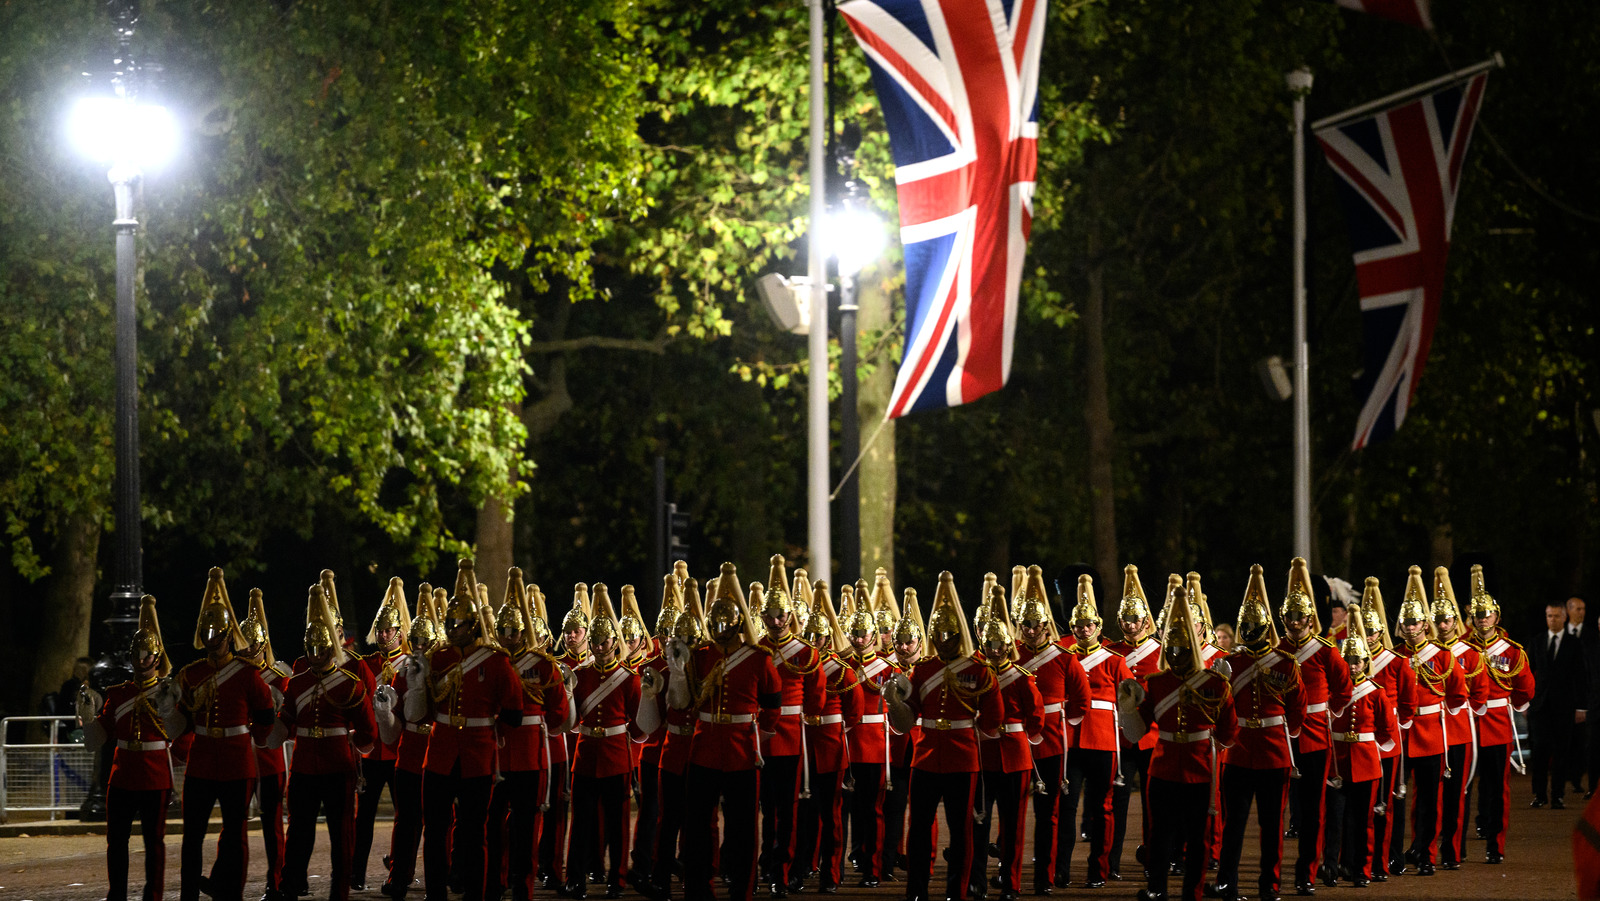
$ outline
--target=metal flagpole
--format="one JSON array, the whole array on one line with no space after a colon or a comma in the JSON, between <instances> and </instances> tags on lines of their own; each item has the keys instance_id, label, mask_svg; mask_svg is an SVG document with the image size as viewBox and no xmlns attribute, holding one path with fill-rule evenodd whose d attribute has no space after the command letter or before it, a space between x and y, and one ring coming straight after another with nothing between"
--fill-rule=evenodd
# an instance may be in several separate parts
<instances>
[{"instance_id":1,"label":"metal flagpole","mask_svg":"<svg viewBox=\"0 0 1600 901\"><path fill-rule=\"evenodd\" d=\"M1368 113L1379 111L1426 94L1439 87L1468 79L1482 72L1504 67L1505 63L1501 54L1497 52L1489 59L1385 96L1313 122L1311 128L1313 132L1354 119Z\"/></svg>"},{"instance_id":2,"label":"metal flagpole","mask_svg":"<svg viewBox=\"0 0 1600 901\"><path fill-rule=\"evenodd\" d=\"M811 295L808 347L809 366L808 393L808 476L807 485L809 578L832 583L829 491L828 365L827 322L828 303L824 252L821 230L826 213L825 120L826 104L824 74L824 0L808 0L810 19L810 132L809 161L811 181L809 210L808 269Z\"/></svg>"},{"instance_id":3,"label":"metal flagpole","mask_svg":"<svg viewBox=\"0 0 1600 901\"><path fill-rule=\"evenodd\" d=\"M1286 75L1287 86L1294 95L1293 118L1293 156L1294 210L1292 251L1293 255L1294 449L1293 503L1294 511L1294 555L1311 560L1310 498L1310 437L1308 384L1309 378L1309 357L1306 336L1305 246L1306 240L1305 157L1305 99L1312 87L1313 77L1309 69L1301 68Z\"/></svg>"}]
</instances>

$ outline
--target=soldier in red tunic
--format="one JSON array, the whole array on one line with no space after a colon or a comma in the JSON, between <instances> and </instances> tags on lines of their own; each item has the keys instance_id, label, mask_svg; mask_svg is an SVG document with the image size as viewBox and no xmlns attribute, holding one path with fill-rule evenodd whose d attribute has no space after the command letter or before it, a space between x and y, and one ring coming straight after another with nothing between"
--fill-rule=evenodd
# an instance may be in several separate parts
<instances>
[{"instance_id":1,"label":"soldier in red tunic","mask_svg":"<svg viewBox=\"0 0 1600 901\"><path fill-rule=\"evenodd\" d=\"M1140 901L1159 901L1166 898L1171 851L1182 842L1187 851L1183 880L1183 899L1197 901L1202 897L1207 816L1215 778L1215 753L1232 745L1238 730L1226 663L1209 669L1202 667L1190 604L1198 604L1198 596L1188 597L1180 580L1169 579L1165 633L1162 637L1162 670L1148 678L1148 688L1142 691L1134 679L1126 680L1118 692L1119 719L1126 734L1141 735L1154 724L1159 741L1151 759L1145 814L1151 820L1147 887L1139 892Z\"/></svg>"},{"instance_id":2,"label":"soldier in red tunic","mask_svg":"<svg viewBox=\"0 0 1600 901\"><path fill-rule=\"evenodd\" d=\"M1447 710L1464 709L1469 702L1465 679L1459 663L1436 639L1420 568L1412 565L1408 572L1407 590L1397 617L1399 633L1404 640L1394 651L1407 658L1416 677L1415 706L1411 720L1402 719L1401 726L1406 735L1406 768L1412 780L1412 840L1403 861L1390 861L1390 874L1400 875L1408 864L1417 866L1419 875L1431 876L1435 872L1440 810L1440 789L1445 762Z\"/></svg>"},{"instance_id":3,"label":"soldier in red tunic","mask_svg":"<svg viewBox=\"0 0 1600 901\"><path fill-rule=\"evenodd\" d=\"M164 885L166 812L172 787L170 739L184 724L178 708L179 691L169 678L170 666L161 638L153 596L142 597L138 628L130 648L134 679L109 687L103 700L86 684L80 688L75 710L84 729L84 743L94 755L108 740L115 743L107 790L107 853L108 901L126 901L129 864L128 846L133 819L139 817L145 852L144 901L161 901Z\"/></svg>"},{"instance_id":4,"label":"soldier in red tunic","mask_svg":"<svg viewBox=\"0 0 1600 901\"><path fill-rule=\"evenodd\" d=\"M1330 640L1321 636L1322 629L1315 607L1309 573L1304 558L1293 558L1286 595L1279 611L1287 633L1279 649L1294 657L1300 666L1305 719L1296 743L1295 759L1303 778L1297 781L1299 849L1296 865L1296 890L1303 896L1315 892L1315 877L1323 856L1327 780L1330 776L1331 720L1348 705L1352 686L1348 667Z\"/></svg>"},{"instance_id":5,"label":"soldier in red tunic","mask_svg":"<svg viewBox=\"0 0 1600 901\"><path fill-rule=\"evenodd\" d=\"M723 563L707 617L711 643L691 651L678 646L669 658L668 706L676 710L695 710L696 724L687 779L688 807L685 826L684 876L686 901L710 901L714 896L711 884L717 808L720 804L726 840L719 863L733 901L749 901L754 891L759 786L758 767L763 763L758 731L774 734L778 724L782 685L771 653L761 647L754 620L740 590L734 565Z\"/></svg>"},{"instance_id":6,"label":"soldier in red tunic","mask_svg":"<svg viewBox=\"0 0 1600 901\"><path fill-rule=\"evenodd\" d=\"M423 783L426 896L444 899L449 879L452 840L458 844L463 893L468 901L481 901L485 887L487 815L497 758L496 724L519 725L523 717L522 685L508 655L493 644L493 629L486 609L478 605L471 561L460 560L453 597L446 613L448 646L433 653L426 663L415 661L407 675L409 692L420 693L433 722ZM417 705L410 703L404 705L408 723ZM454 808L454 833L451 829L452 804Z\"/></svg>"},{"instance_id":7,"label":"soldier in red tunic","mask_svg":"<svg viewBox=\"0 0 1600 901\"><path fill-rule=\"evenodd\" d=\"M1146 687L1148 678L1160 669L1160 643L1156 637L1156 626L1135 565L1129 563L1124 569L1124 586L1117 617L1124 638L1104 643L1110 650L1121 655L1141 688ZM1157 739L1154 729L1141 736L1131 736L1119 730L1120 771L1113 788L1113 835L1109 858L1111 878L1120 878L1128 806L1132 788L1136 781L1141 787L1147 784L1149 761ZM1149 820L1142 818L1140 851L1148 844Z\"/></svg>"},{"instance_id":8,"label":"soldier in red tunic","mask_svg":"<svg viewBox=\"0 0 1600 901\"><path fill-rule=\"evenodd\" d=\"M541 887L559 889L565 885L564 865L566 856L571 784L570 756L572 736L564 731L552 733L550 777L554 784L550 808L544 818L544 827L539 842L537 881ZM555 654L557 661L570 673L591 663L588 638L590 616L587 584L576 583L572 604L561 623L560 645Z\"/></svg>"},{"instance_id":9,"label":"soldier in red tunic","mask_svg":"<svg viewBox=\"0 0 1600 901\"><path fill-rule=\"evenodd\" d=\"M911 829L908 841L906 898L910 901L928 901L934 850L934 831L938 806L943 802L949 830L947 897L965 901L972 857L972 812L980 772L979 735L996 739L1005 712L995 677L976 656L950 572L942 572L928 624L928 639L939 656L917 663L909 678L898 676L886 694L890 706L891 726L904 733L920 720L921 731L914 748L910 791Z\"/></svg>"},{"instance_id":10,"label":"soldier in red tunic","mask_svg":"<svg viewBox=\"0 0 1600 901\"><path fill-rule=\"evenodd\" d=\"M1237 644L1228 661L1234 705L1240 729L1236 741L1221 756L1221 812L1223 835L1217 880L1208 893L1218 898L1238 898L1239 866L1252 802L1256 807L1260 841L1259 891L1262 901L1277 899L1280 888L1283 845L1283 818L1294 761L1291 737L1301 731L1305 708L1298 665L1294 657L1281 649L1267 596L1262 566L1253 564L1236 625Z\"/></svg>"},{"instance_id":11,"label":"soldier in red tunic","mask_svg":"<svg viewBox=\"0 0 1600 901\"><path fill-rule=\"evenodd\" d=\"M837 651L848 646L824 580L814 583L811 611L801 637L819 653L819 671L824 690L824 702L815 714L805 714L805 744L811 797L800 801L795 861L788 885L789 892L802 892L808 870L818 870L822 893L836 893L842 875L844 778L851 760L846 735L860 717L861 694L854 670L843 661ZM752 584L751 599L759 603L764 592L759 584ZM853 588L845 586L844 600L853 602Z\"/></svg>"},{"instance_id":12,"label":"soldier in red tunic","mask_svg":"<svg viewBox=\"0 0 1600 901\"><path fill-rule=\"evenodd\" d=\"M1434 598L1431 610L1439 642L1449 649L1460 665L1470 701L1465 708L1452 708L1447 718L1448 754L1441 791L1440 868L1457 871L1464 856L1468 826L1468 790L1477 769L1479 744L1475 711L1487 703L1490 681L1484 660L1477 648L1466 639L1471 630L1461 619L1447 568L1439 565L1434 572Z\"/></svg>"},{"instance_id":13,"label":"soldier in red tunic","mask_svg":"<svg viewBox=\"0 0 1600 901\"><path fill-rule=\"evenodd\" d=\"M1386 882L1392 865L1403 858L1406 792L1404 788L1404 735L1400 723L1410 722L1415 701L1416 676L1405 658L1395 653L1378 579L1369 576L1365 581L1361 605L1368 647L1373 653L1369 668L1370 678L1384 690L1385 711L1395 740L1389 748L1380 747L1382 774L1374 809L1371 871L1371 881Z\"/></svg>"},{"instance_id":14,"label":"soldier in red tunic","mask_svg":"<svg viewBox=\"0 0 1600 901\"><path fill-rule=\"evenodd\" d=\"M266 890L262 901L288 901L282 893L281 878L285 846L284 801L286 786L287 758L282 748L268 749L252 742L257 771L256 789L266 866L265 873ZM246 644L237 656L255 668L272 693L276 715L291 674L288 666L276 660L272 651L262 592L259 588L250 590L249 612L238 628Z\"/></svg>"},{"instance_id":15,"label":"soldier in red tunic","mask_svg":"<svg viewBox=\"0 0 1600 901\"><path fill-rule=\"evenodd\" d=\"M885 603L892 606L893 600L886 571L879 568L871 604L857 596L857 605L844 624L845 634L849 647L842 659L852 670L861 689L861 715L849 729L850 775L854 788L850 809L850 829L853 859L861 874L860 887L877 887L884 872L884 800L890 777L891 732L887 722L887 707L883 697L883 687L899 670L880 654L879 622L875 612L886 610Z\"/></svg>"},{"instance_id":16,"label":"soldier in red tunic","mask_svg":"<svg viewBox=\"0 0 1600 901\"><path fill-rule=\"evenodd\" d=\"M1123 657L1100 643L1102 619L1099 613L1091 576L1084 574L1078 577L1076 605L1071 614L1070 625L1076 643L1067 652L1078 662L1087 679L1088 701L1080 722L1076 724L1068 764L1068 791L1063 801L1062 820L1070 825L1077 822L1078 799L1082 797L1089 845L1085 885L1091 888L1103 887L1110 873L1109 853L1113 830L1113 780L1118 771L1119 739L1114 702L1119 685L1134 677ZM1062 829L1059 882L1067 882L1076 829Z\"/></svg>"},{"instance_id":17,"label":"soldier in red tunic","mask_svg":"<svg viewBox=\"0 0 1600 901\"><path fill-rule=\"evenodd\" d=\"M1351 703L1333 720L1332 733L1335 749L1333 782L1344 797L1343 824L1337 838L1339 867L1338 875L1344 875L1355 888L1366 887L1371 880L1370 858L1374 852L1372 840L1374 806L1381 802L1375 797L1382 775L1380 747L1393 744L1398 738L1391 731L1387 714L1387 698L1382 688L1368 677L1370 654L1364 636L1366 632L1360 607L1347 609L1347 637L1341 644L1341 653L1350 670L1353 685ZM1327 885L1338 885L1331 872L1324 880Z\"/></svg>"},{"instance_id":18,"label":"soldier in red tunic","mask_svg":"<svg viewBox=\"0 0 1600 901\"><path fill-rule=\"evenodd\" d=\"M895 881L894 870L905 866L905 844L904 840L909 793L911 766L920 727L913 725L907 730L898 729L890 719L890 777L894 786L885 792L884 864L881 881ZM892 650L893 660L897 670L908 677L915 666L926 658L926 632L915 588L904 589L902 604L902 615L895 625Z\"/></svg>"},{"instance_id":19,"label":"soldier in red tunic","mask_svg":"<svg viewBox=\"0 0 1600 901\"><path fill-rule=\"evenodd\" d=\"M227 594L221 568L211 568L194 634L194 648L206 650L206 657L183 668L174 679L180 692L180 706L194 734L184 781L183 800L184 835L181 848L181 901L197 901L202 889L218 901L241 901L248 868L248 838L245 828L250 798L255 788L256 760L250 732L264 739L274 720L273 695L255 667L235 657L233 651L246 645ZM202 868L202 852L211 811L221 806L222 826L212 878L207 879Z\"/></svg>"},{"instance_id":20,"label":"soldier in red tunic","mask_svg":"<svg viewBox=\"0 0 1600 901\"><path fill-rule=\"evenodd\" d=\"M338 644L336 624L320 584L310 589L304 645L306 653L295 675L289 680L276 726L266 740L267 747L275 748L292 735L295 741L288 792L289 823L283 879L284 893L310 894L307 871L315 839L319 811L327 818L331 856L330 901L346 901L349 894L348 867L340 864L348 860L352 832L358 756L370 752L376 739L371 696L359 673L347 664L353 661Z\"/></svg>"},{"instance_id":21,"label":"soldier in red tunic","mask_svg":"<svg viewBox=\"0 0 1600 901\"><path fill-rule=\"evenodd\" d=\"M354 838L350 866L351 870L350 883L353 891L363 891L366 886L366 875L379 799L384 788L388 787L392 804L395 800L394 776L397 756L396 742L379 741L371 754L362 760ZM392 577L365 640L377 649L361 658L374 677L374 697L378 687L394 685L398 667L408 656L407 637L410 630L410 616L401 578Z\"/></svg>"},{"instance_id":22,"label":"soldier in red tunic","mask_svg":"<svg viewBox=\"0 0 1600 901\"><path fill-rule=\"evenodd\" d=\"M672 709L667 704L668 663L667 654L674 645L680 646L679 655L691 655L705 643L705 630L697 580L686 577L680 586L682 608L665 608L658 617L657 632L663 642L663 654L653 659L641 675L641 699L638 722L641 731L662 736L658 778L661 813L653 856L653 867L645 895L655 899L664 899L670 895L673 864L680 858L679 846L687 803L686 776L696 719L693 709Z\"/></svg>"},{"instance_id":23,"label":"soldier in red tunic","mask_svg":"<svg viewBox=\"0 0 1600 901\"><path fill-rule=\"evenodd\" d=\"M394 804L394 818L390 852L386 859L391 871L381 890L384 895L402 901L413 884L422 832L422 784L428 745L433 725L426 717L425 691L412 691L412 676L424 671L423 661L445 644L445 636L433 608L433 588L423 582L418 589L418 613L407 630L408 654L395 665L395 674L391 684L376 691L374 709L381 740L394 748L395 762L391 794ZM412 709L409 718L404 710L408 700Z\"/></svg>"},{"instance_id":24,"label":"soldier in red tunic","mask_svg":"<svg viewBox=\"0 0 1600 901\"><path fill-rule=\"evenodd\" d=\"M759 782L762 843L758 860L763 882L769 884L775 897L786 897L795 857L796 827L802 783L809 784L809 771L800 769L805 747L804 715L819 715L825 703L821 653L797 636L798 614L810 601L811 589L804 570L796 570L793 594L788 589L783 555L773 555L770 561L769 580L757 613L765 632L759 644L769 654L781 681L781 697L773 734L761 736L762 770Z\"/></svg>"},{"instance_id":25,"label":"soldier in red tunic","mask_svg":"<svg viewBox=\"0 0 1600 901\"><path fill-rule=\"evenodd\" d=\"M1509 821L1509 772L1511 764L1510 749L1514 743L1521 750L1510 711L1524 712L1528 707L1535 690L1535 680L1525 651L1499 627L1500 611L1498 603L1485 589L1481 565L1474 565L1471 570L1472 582L1470 608L1474 629L1471 641L1484 663L1488 681L1487 698L1477 709L1481 760L1479 768L1479 817L1487 844L1486 863L1502 864Z\"/></svg>"},{"instance_id":26,"label":"soldier in red tunic","mask_svg":"<svg viewBox=\"0 0 1600 901\"><path fill-rule=\"evenodd\" d=\"M659 772L664 730L657 730L635 745L637 763L634 776L638 794L638 803L635 818L630 865L624 879L641 893L647 892L654 867L657 829L662 815L659 794ZM663 642L671 638L672 620L681 604L681 586L675 572L664 575L657 622L654 634L646 630L642 612L634 605L635 613L632 617L624 610L623 622L625 631L638 627L642 640L629 664L642 677L647 670L664 671L665 662L661 655Z\"/></svg>"}]
</instances>

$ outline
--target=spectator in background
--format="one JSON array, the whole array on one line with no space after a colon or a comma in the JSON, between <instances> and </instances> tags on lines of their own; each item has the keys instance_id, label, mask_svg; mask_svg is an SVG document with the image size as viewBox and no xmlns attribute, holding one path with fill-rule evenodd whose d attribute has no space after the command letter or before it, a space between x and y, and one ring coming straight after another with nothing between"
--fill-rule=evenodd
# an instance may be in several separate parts
<instances>
[{"instance_id":1,"label":"spectator in background","mask_svg":"<svg viewBox=\"0 0 1600 901\"><path fill-rule=\"evenodd\" d=\"M1214 644L1220 649L1226 652L1231 652L1235 637L1232 625L1225 623L1218 623L1214 630Z\"/></svg>"},{"instance_id":2,"label":"spectator in background","mask_svg":"<svg viewBox=\"0 0 1600 901\"><path fill-rule=\"evenodd\" d=\"M1562 809L1569 765L1579 763L1570 759L1573 732L1586 721L1587 681L1583 653L1577 637L1568 633L1565 604L1552 601L1545 609L1546 635L1535 637L1527 646L1536 680L1536 691L1529 708L1531 755L1532 807L1544 807L1547 803L1554 809Z\"/></svg>"},{"instance_id":3,"label":"spectator in background","mask_svg":"<svg viewBox=\"0 0 1600 901\"><path fill-rule=\"evenodd\" d=\"M1577 637L1588 671L1585 700L1587 709L1600 709L1594 706L1600 702L1600 629L1591 630L1586 627L1586 601L1580 596L1572 596L1565 603L1568 619L1567 632ZM1574 730L1572 749L1572 764L1569 776L1576 791L1584 791L1585 800L1593 796L1597 780L1600 776L1600 716ZM1588 773L1588 790L1583 789L1584 773Z\"/></svg>"},{"instance_id":4,"label":"spectator in background","mask_svg":"<svg viewBox=\"0 0 1600 901\"><path fill-rule=\"evenodd\" d=\"M75 662L71 676L64 681L56 693L56 709L54 713L61 715L73 715L75 702L81 686L86 683L93 663L92 657L79 657Z\"/></svg>"}]
</instances>

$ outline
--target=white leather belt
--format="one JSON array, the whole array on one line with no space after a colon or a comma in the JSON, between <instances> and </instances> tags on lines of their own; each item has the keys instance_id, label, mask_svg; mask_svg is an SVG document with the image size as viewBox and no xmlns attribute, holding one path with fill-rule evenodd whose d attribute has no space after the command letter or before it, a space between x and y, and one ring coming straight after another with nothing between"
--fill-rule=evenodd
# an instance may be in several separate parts
<instances>
[{"instance_id":1,"label":"white leather belt","mask_svg":"<svg viewBox=\"0 0 1600 901\"><path fill-rule=\"evenodd\" d=\"M808 716L804 717L804 722L809 725L828 725L842 723L845 718L840 714L828 714L830 715L812 716Z\"/></svg>"},{"instance_id":2,"label":"white leather belt","mask_svg":"<svg viewBox=\"0 0 1600 901\"><path fill-rule=\"evenodd\" d=\"M249 731L249 725L238 725L230 727L206 727L196 726L195 731L197 737L206 737L214 739L219 739L243 735Z\"/></svg>"},{"instance_id":3,"label":"white leather belt","mask_svg":"<svg viewBox=\"0 0 1600 901\"><path fill-rule=\"evenodd\" d=\"M860 717L860 723L865 724L876 724L886 722L886 716L883 714L867 714Z\"/></svg>"},{"instance_id":4,"label":"white leather belt","mask_svg":"<svg viewBox=\"0 0 1600 901\"><path fill-rule=\"evenodd\" d=\"M1115 710L1116 708L1113 702L1096 699L1092 699L1089 704L1093 709L1110 710Z\"/></svg>"},{"instance_id":5,"label":"white leather belt","mask_svg":"<svg viewBox=\"0 0 1600 901\"><path fill-rule=\"evenodd\" d=\"M1258 719L1254 718L1242 719L1238 721L1240 726L1246 728L1267 728L1281 725L1286 722L1285 717L1281 715L1276 715Z\"/></svg>"},{"instance_id":6,"label":"white leather belt","mask_svg":"<svg viewBox=\"0 0 1600 901\"><path fill-rule=\"evenodd\" d=\"M1351 742L1356 741L1363 742L1375 740L1375 733L1371 732L1361 732L1359 733L1334 733L1333 737L1335 741L1346 742Z\"/></svg>"},{"instance_id":7,"label":"white leather belt","mask_svg":"<svg viewBox=\"0 0 1600 901\"><path fill-rule=\"evenodd\" d=\"M581 726L576 729L580 737L601 738L619 735L627 731L627 724L611 726Z\"/></svg>"},{"instance_id":8,"label":"white leather belt","mask_svg":"<svg viewBox=\"0 0 1600 901\"><path fill-rule=\"evenodd\" d=\"M404 727L405 731L426 735L431 733L434 724L426 723L413 723L407 722Z\"/></svg>"},{"instance_id":9,"label":"white leather belt","mask_svg":"<svg viewBox=\"0 0 1600 901\"><path fill-rule=\"evenodd\" d=\"M787 705L779 707L778 714L784 716L799 715L804 711L801 705Z\"/></svg>"},{"instance_id":10,"label":"white leather belt","mask_svg":"<svg viewBox=\"0 0 1600 901\"><path fill-rule=\"evenodd\" d=\"M116 743L118 749L133 751L160 751L168 748L168 742L164 740L147 741L125 740L118 739Z\"/></svg>"},{"instance_id":11,"label":"white leather belt","mask_svg":"<svg viewBox=\"0 0 1600 901\"><path fill-rule=\"evenodd\" d=\"M754 721L754 716L750 714L714 714L702 711L698 715L700 722L724 724L747 724Z\"/></svg>"},{"instance_id":12,"label":"white leather belt","mask_svg":"<svg viewBox=\"0 0 1600 901\"><path fill-rule=\"evenodd\" d=\"M1435 714L1439 712L1442 706L1438 704L1434 704L1416 708L1415 714L1420 715L1426 715Z\"/></svg>"},{"instance_id":13,"label":"white leather belt","mask_svg":"<svg viewBox=\"0 0 1600 901\"><path fill-rule=\"evenodd\" d=\"M673 735L684 736L692 736L695 727L691 724L677 725L669 724L667 727L669 733Z\"/></svg>"},{"instance_id":14,"label":"white leather belt","mask_svg":"<svg viewBox=\"0 0 1600 901\"><path fill-rule=\"evenodd\" d=\"M931 719L918 718L917 724L923 728L943 731L955 729L967 729L974 727L974 720L970 719L957 720Z\"/></svg>"},{"instance_id":15,"label":"white leather belt","mask_svg":"<svg viewBox=\"0 0 1600 901\"><path fill-rule=\"evenodd\" d=\"M1509 698L1498 698L1496 699L1492 699L1486 702L1485 709L1489 709L1505 707L1509 706Z\"/></svg>"},{"instance_id":16,"label":"white leather belt","mask_svg":"<svg viewBox=\"0 0 1600 901\"><path fill-rule=\"evenodd\" d=\"M1047 714L1060 713L1064 706L1062 702L1056 702L1054 703L1047 704L1042 707L1042 713Z\"/></svg>"},{"instance_id":17,"label":"white leather belt","mask_svg":"<svg viewBox=\"0 0 1600 901\"><path fill-rule=\"evenodd\" d=\"M439 712L436 716L436 722L445 725L451 725L457 728L463 728L490 727L496 722L494 717L454 717Z\"/></svg>"},{"instance_id":18,"label":"white leather belt","mask_svg":"<svg viewBox=\"0 0 1600 901\"><path fill-rule=\"evenodd\" d=\"M1193 732L1177 732L1159 731L1159 736L1161 740L1178 743L1184 743L1202 741L1209 739L1212 733L1210 729Z\"/></svg>"},{"instance_id":19,"label":"white leather belt","mask_svg":"<svg viewBox=\"0 0 1600 901\"><path fill-rule=\"evenodd\" d=\"M1024 723L1004 723L1001 727L1001 731L1007 733L1017 733L1024 732L1026 727Z\"/></svg>"},{"instance_id":20,"label":"white leather belt","mask_svg":"<svg viewBox=\"0 0 1600 901\"><path fill-rule=\"evenodd\" d=\"M326 738L347 735L349 731L346 727L296 726L296 737Z\"/></svg>"},{"instance_id":21,"label":"white leather belt","mask_svg":"<svg viewBox=\"0 0 1600 901\"><path fill-rule=\"evenodd\" d=\"M520 725L527 726L542 725L544 721L543 715L525 715L521 720Z\"/></svg>"},{"instance_id":22,"label":"white leather belt","mask_svg":"<svg viewBox=\"0 0 1600 901\"><path fill-rule=\"evenodd\" d=\"M1328 710L1328 702L1319 702L1319 703L1308 705L1306 708L1306 713L1320 713Z\"/></svg>"}]
</instances>

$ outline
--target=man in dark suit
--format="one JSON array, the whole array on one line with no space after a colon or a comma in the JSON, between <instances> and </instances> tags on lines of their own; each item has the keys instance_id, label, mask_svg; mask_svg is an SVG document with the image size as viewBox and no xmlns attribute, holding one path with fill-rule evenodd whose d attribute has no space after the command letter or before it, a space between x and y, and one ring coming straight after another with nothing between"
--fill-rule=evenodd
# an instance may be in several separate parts
<instances>
[{"instance_id":1,"label":"man in dark suit","mask_svg":"<svg viewBox=\"0 0 1600 901\"><path fill-rule=\"evenodd\" d=\"M1569 764L1582 764L1569 758L1574 729L1585 723L1587 704L1587 673L1579 637L1568 633L1566 606L1554 601L1545 608L1547 633L1532 640L1528 647L1536 680L1536 691L1529 709L1531 760L1530 772L1534 797L1530 806L1562 809Z\"/></svg>"},{"instance_id":2,"label":"man in dark suit","mask_svg":"<svg viewBox=\"0 0 1600 901\"><path fill-rule=\"evenodd\" d=\"M1586 600L1576 595L1565 601L1568 618L1567 631L1578 638L1588 672L1585 701L1587 709L1600 710L1596 705L1600 703L1600 629L1591 629L1586 622ZM1592 798L1600 772L1600 714L1575 729L1572 742L1574 762L1568 775L1576 790L1581 790L1585 771L1588 775L1588 789L1584 794L1585 799Z\"/></svg>"}]
</instances>

